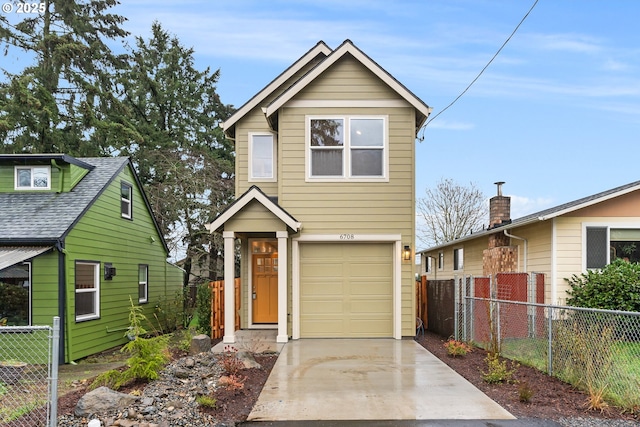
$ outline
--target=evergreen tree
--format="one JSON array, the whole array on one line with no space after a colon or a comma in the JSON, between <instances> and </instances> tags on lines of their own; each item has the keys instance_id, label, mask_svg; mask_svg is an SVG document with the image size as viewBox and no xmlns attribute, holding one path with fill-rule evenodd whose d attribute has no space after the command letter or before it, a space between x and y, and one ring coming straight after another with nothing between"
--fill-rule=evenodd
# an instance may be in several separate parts
<instances>
[{"instance_id":1,"label":"evergreen tree","mask_svg":"<svg viewBox=\"0 0 640 427\"><path fill-rule=\"evenodd\" d=\"M128 34L120 27L126 18L108 13L109 9L119 3L115 0L42 0L40 13L0 15L0 42L5 56L17 55L34 61L16 73L2 68L3 79L0 83L0 150L4 152L61 152L78 156L108 154L119 139L133 140L139 137L128 121L126 112L115 95L114 76L115 71L127 66L126 56L114 54L108 45L108 41L119 42ZM21 16L21 22L11 22Z\"/></svg>"}]
</instances>

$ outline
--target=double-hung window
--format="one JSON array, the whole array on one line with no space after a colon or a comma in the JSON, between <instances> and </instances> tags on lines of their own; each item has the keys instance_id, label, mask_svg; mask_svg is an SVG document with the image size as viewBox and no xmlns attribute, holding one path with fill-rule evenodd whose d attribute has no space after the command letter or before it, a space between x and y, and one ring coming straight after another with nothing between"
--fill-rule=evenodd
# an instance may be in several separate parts
<instances>
[{"instance_id":1,"label":"double-hung window","mask_svg":"<svg viewBox=\"0 0 640 427\"><path fill-rule=\"evenodd\" d=\"M388 177L388 141L387 120L386 116L345 116L341 117L308 117L307 124L307 179L311 181L315 180L322 181L351 180L356 181L386 181Z\"/></svg>"},{"instance_id":2,"label":"double-hung window","mask_svg":"<svg viewBox=\"0 0 640 427\"><path fill-rule=\"evenodd\" d=\"M585 227L585 265L587 269L597 269L602 268L617 258L632 262L640 262L640 228L633 228L620 225L589 225Z\"/></svg>"},{"instance_id":3,"label":"double-hung window","mask_svg":"<svg viewBox=\"0 0 640 427\"><path fill-rule=\"evenodd\" d=\"M123 218L130 219L132 218L132 185L122 181L121 186L121 215Z\"/></svg>"},{"instance_id":4,"label":"double-hung window","mask_svg":"<svg viewBox=\"0 0 640 427\"><path fill-rule=\"evenodd\" d=\"M39 166L25 167L19 166L21 167L15 167L15 190L49 190L51 187L51 170L49 166Z\"/></svg>"},{"instance_id":5,"label":"double-hung window","mask_svg":"<svg viewBox=\"0 0 640 427\"><path fill-rule=\"evenodd\" d=\"M76 261L75 268L75 313L76 321L80 321L94 319L99 317L100 277L100 262Z\"/></svg>"},{"instance_id":6,"label":"double-hung window","mask_svg":"<svg viewBox=\"0 0 640 427\"><path fill-rule=\"evenodd\" d=\"M148 265L140 264L139 267L139 278L138 282L139 298L139 303L144 303L148 302L148 269L149 269Z\"/></svg>"},{"instance_id":7,"label":"double-hung window","mask_svg":"<svg viewBox=\"0 0 640 427\"><path fill-rule=\"evenodd\" d=\"M274 135L270 133L249 133L249 181L276 181L276 147Z\"/></svg>"}]
</instances>

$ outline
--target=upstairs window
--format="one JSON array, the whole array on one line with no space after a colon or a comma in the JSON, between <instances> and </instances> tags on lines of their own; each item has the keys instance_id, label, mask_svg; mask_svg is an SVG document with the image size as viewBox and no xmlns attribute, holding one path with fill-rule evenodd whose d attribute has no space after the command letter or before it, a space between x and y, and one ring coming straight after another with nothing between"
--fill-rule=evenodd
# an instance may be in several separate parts
<instances>
[{"instance_id":1,"label":"upstairs window","mask_svg":"<svg viewBox=\"0 0 640 427\"><path fill-rule=\"evenodd\" d=\"M373 117L355 116L353 117L312 117L308 118L307 141L308 146L307 161L307 178L311 180L333 180L378 181L387 179L388 159L386 117Z\"/></svg>"},{"instance_id":2,"label":"upstairs window","mask_svg":"<svg viewBox=\"0 0 640 427\"><path fill-rule=\"evenodd\" d=\"M438 270L442 270L444 267L444 254L442 251L438 253Z\"/></svg>"},{"instance_id":3,"label":"upstairs window","mask_svg":"<svg viewBox=\"0 0 640 427\"><path fill-rule=\"evenodd\" d=\"M132 187L129 183L121 182L121 215L123 218L130 219L132 218Z\"/></svg>"},{"instance_id":4,"label":"upstairs window","mask_svg":"<svg viewBox=\"0 0 640 427\"><path fill-rule=\"evenodd\" d=\"M21 167L15 167L15 190L49 190L51 187L51 172L50 167L46 166Z\"/></svg>"},{"instance_id":5,"label":"upstairs window","mask_svg":"<svg viewBox=\"0 0 640 427\"><path fill-rule=\"evenodd\" d=\"M274 139L274 135L269 133L249 133L249 181L276 181L276 145Z\"/></svg>"}]
</instances>

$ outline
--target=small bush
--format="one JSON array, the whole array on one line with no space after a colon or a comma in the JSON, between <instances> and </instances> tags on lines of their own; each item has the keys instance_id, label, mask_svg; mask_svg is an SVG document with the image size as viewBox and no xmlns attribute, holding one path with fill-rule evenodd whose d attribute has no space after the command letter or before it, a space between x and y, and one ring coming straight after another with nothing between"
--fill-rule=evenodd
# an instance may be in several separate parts
<instances>
[{"instance_id":1,"label":"small bush","mask_svg":"<svg viewBox=\"0 0 640 427\"><path fill-rule=\"evenodd\" d=\"M238 374L240 370L244 368L244 363L237 358L237 349L232 346L225 346L224 351L221 357L220 361L223 369L227 375L233 376Z\"/></svg>"},{"instance_id":2,"label":"small bush","mask_svg":"<svg viewBox=\"0 0 640 427\"><path fill-rule=\"evenodd\" d=\"M222 376L219 381L219 383L229 390L233 391L242 389L244 387L244 383L248 377L243 377L236 375L229 375L227 376Z\"/></svg>"},{"instance_id":3,"label":"small bush","mask_svg":"<svg viewBox=\"0 0 640 427\"><path fill-rule=\"evenodd\" d=\"M204 283L197 286L196 303L196 316L198 320L197 332L210 336L211 336L211 304L212 292L209 283Z\"/></svg>"},{"instance_id":4,"label":"small bush","mask_svg":"<svg viewBox=\"0 0 640 427\"><path fill-rule=\"evenodd\" d=\"M200 395L196 397L196 402L201 406L209 408L214 409L216 408L217 400L214 398L210 396L206 395Z\"/></svg>"},{"instance_id":5,"label":"small bush","mask_svg":"<svg viewBox=\"0 0 640 427\"><path fill-rule=\"evenodd\" d=\"M465 356L467 353L472 351L471 347L465 343L458 341L454 339L450 339L443 345L447 349L448 355L452 357Z\"/></svg>"},{"instance_id":6,"label":"small bush","mask_svg":"<svg viewBox=\"0 0 640 427\"><path fill-rule=\"evenodd\" d=\"M532 389L527 382L523 382L518 386L519 401L525 403L529 403L534 393Z\"/></svg>"},{"instance_id":7,"label":"small bush","mask_svg":"<svg viewBox=\"0 0 640 427\"><path fill-rule=\"evenodd\" d=\"M487 371L483 371L483 378L485 382L492 384L504 382L512 382L513 376L520 365L511 361L511 369L507 369L507 360L500 361L499 355L489 353L485 360L488 367Z\"/></svg>"}]
</instances>

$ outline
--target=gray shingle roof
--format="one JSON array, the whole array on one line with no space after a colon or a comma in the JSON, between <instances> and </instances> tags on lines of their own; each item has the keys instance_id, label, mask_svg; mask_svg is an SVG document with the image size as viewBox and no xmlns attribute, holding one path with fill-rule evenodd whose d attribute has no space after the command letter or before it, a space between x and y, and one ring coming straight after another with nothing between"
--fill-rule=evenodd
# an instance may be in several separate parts
<instances>
[{"instance_id":1,"label":"gray shingle roof","mask_svg":"<svg viewBox=\"0 0 640 427\"><path fill-rule=\"evenodd\" d=\"M620 186L569 202L515 219L506 224L471 234L449 242L419 251L417 252L427 252L456 243L507 230L534 222L547 220L573 211L587 207L592 205L627 193L633 191L640 190L640 181L636 181L631 183Z\"/></svg>"},{"instance_id":2,"label":"gray shingle roof","mask_svg":"<svg viewBox=\"0 0 640 427\"><path fill-rule=\"evenodd\" d=\"M78 159L95 167L69 192L59 193L50 192L10 193L0 193L0 243L16 243L31 244L54 241L64 236L85 211L129 161L127 157L106 157L104 158L81 158Z\"/></svg>"}]
</instances>

